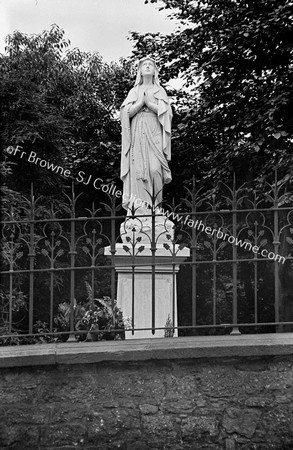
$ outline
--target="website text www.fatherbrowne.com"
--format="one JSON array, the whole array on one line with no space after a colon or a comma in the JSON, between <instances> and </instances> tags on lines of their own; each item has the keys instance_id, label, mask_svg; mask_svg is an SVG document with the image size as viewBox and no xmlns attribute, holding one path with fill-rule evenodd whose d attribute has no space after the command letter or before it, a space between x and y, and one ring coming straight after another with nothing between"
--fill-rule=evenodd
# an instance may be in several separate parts
<instances>
[{"instance_id":1,"label":"website text www.fatherbrowne.com","mask_svg":"<svg viewBox=\"0 0 293 450\"><path fill-rule=\"evenodd\" d=\"M270 252L266 249L260 249L260 246L254 245L248 241L239 239L228 233L227 233L220 229L214 228L207 226L200 220L193 220L188 213L186 216L184 216L173 212L167 211L162 208L157 208L156 210L168 218L168 219L175 220L183 225L187 225L189 227L199 231L204 231L207 235L221 239L235 245L250 251L252 250L254 254L260 254L262 257L279 262L283 264L285 263L285 257L274 253L275 252Z\"/></svg>"},{"instance_id":2,"label":"website text www.fatherbrowne.com","mask_svg":"<svg viewBox=\"0 0 293 450\"><path fill-rule=\"evenodd\" d=\"M245 249L252 250L254 254L259 254L263 257L273 261L285 263L285 257L268 251L267 249L260 249L260 247L252 244L248 241L239 239L230 234L218 229L207 226L200 220L195 221L188 215L181 215L177 213L171 212L160 207L156 207L155 210L156 214L161 214L168 218L168 219L175 220L181 224L200 231L204 231L207 235L221 239L235 245ZM116 198L122 198L122 202L133 202L134 206L137 207L142 206L145 202L132 194L130 196L117 189L114 183L103 183L103 179L99 178L92 180L92 175L86 176L85 172L79 170L76 181L85 185L92 184L95 189L100 190L111 195L115 195ZM22 147L18 144L16 147L10 146L5 149L5 152L14 156L18 155L21 159L25 158L29 162L50 170L66 177L70 177L71 173L69 169L65 169L61 166L56 165L37 156L36 152L32 151L27 157L27 152L22 151ZM144 204L148 208L148 203Z\"/></svg>"}]
</instances>

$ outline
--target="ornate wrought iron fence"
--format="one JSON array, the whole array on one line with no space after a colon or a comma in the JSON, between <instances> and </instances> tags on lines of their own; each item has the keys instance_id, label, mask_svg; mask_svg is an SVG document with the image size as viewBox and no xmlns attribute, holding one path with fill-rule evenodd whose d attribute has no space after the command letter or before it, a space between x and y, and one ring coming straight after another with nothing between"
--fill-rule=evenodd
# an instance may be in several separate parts
<instances>
[{"instance_id":1,"label":"ornate wrought iron fence","mask_svg":"<svg viewBox=\"0 0 293 450\"><path fill-rule=\"evenodd\" d=\"M165 229L163 246L173 256L173 293L175 288L176 244L189 247L192 254L181 266L177 281L179 326L174 327L174 316L165 332L166 337L172 335L175 327L179 329L179 335L206 333L227 333L250 332L280 331L293 324L293 226L292 193L288 192L286 184L280 184L276 178L273 185L266 185L261 193L244 185L236 189L235 179L232 187L223 185L220 194L205 195L193 185L192 189L187 190L187 197L174 207L166 205L160 214L174 222L176 232L173 239ZM76 197L73 185L71 194L61 208L53 205L48 209L41 202L41 198L35 198L32 187L30 198L22 197L22 203L17 210L12 206L10 211L6 211L2 223L2 256L0 329L2 342L14 342L10 338L35 336L38 329L40 336L62 336L62 331L56 329L56 317L59 305L68 305L68 329L63 330L63 334L70 333L71 338L77 335L75 311L86 298L85 284L92 294L92 300L96 296L111 298L113 309L116 295L117 269L116 251L120 233L120 224L125 218L114 194L110 196L108 204L102 203L82 212L77 203L83 201L81 196ZM159 241L153 232L150 243L152 254L152 333L156 334L155 309L155 268L161 264L156 255ZM131 250L131 266L134 273L141 263L138 256L144 247L139 239L135 239L124 247L125 254ZM152 221L158 213L155 206L149 214ZM131 318L130 330L135 330L135 317ZM104 247L110 247L110 256L104 256ZM132 292L132 305L134 301L134 286ZM46 322L47 329L39 324Z\"/></svg>"}]
</instances>

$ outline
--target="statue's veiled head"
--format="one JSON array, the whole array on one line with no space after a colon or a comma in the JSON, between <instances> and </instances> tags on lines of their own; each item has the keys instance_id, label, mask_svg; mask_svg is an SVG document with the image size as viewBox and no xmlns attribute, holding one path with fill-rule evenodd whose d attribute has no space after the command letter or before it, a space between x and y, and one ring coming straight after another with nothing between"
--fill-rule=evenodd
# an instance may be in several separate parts
<instances>
[{"instance_id":1,"label":"statue's veiled head","mask_svg":"<svg viewBox=\"0 0 293 450\"><path fill-rule=\"evenodd\" d=\"M148 62L152 63L148 65L152 71L148 72L153 75L153 83L158 85L159 86L160 86L158 74L159 74L159 71L155 61L151 56L147 56L139 60L138 65L137 74L135 82L135 86L143 83L143 75L148 73L147 69L146 71L147 62Z\"/></svg>"}]
</instances>

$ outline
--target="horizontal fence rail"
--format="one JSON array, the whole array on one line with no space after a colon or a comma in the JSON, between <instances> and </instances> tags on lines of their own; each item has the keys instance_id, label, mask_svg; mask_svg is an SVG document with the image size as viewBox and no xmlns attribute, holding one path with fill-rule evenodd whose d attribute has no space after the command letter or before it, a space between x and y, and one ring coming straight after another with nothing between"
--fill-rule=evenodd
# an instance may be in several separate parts
<instances>
[{"instance_id":1,"label":"horizontal fence rail","mask_svg":"<svg viewBox=\"0 0 293 450\"><path fill-rule=\"evenodd\" d=\"M246 185L236 188L235 180L232 187L224 185L220 194L205 195L193 185L187 192L186 198L173 208L165 204L160 210L153 204L148 217L153 225L158 216L162 217L165 228L159 241L154 232L148 236L151 255L150 259L152 315L149 328L154 336L161 327L156 326L156 273L163 269L164 264L157 255L160 245L169 254L172 271L173 305L177 294L178 324L175 317L175 309L163 328L165 337L173 337L176 329L179 335L252 333L288 331L293 324L293 197L285 184L279 184L276 177L274 185L265 186L263 192L252 190ZM22 196L18 204L4 210L4 219L1 223L2 235L0 308L0 345L83 339L91 337L95 339L124 339L126 331L133 334L136 329L136 303L135 292L136 274L147 264L143 258L144 244L131 229L123 248L132 274L132 317L125 317L116 302L117 286L117 270L124 265L117 256L117 247L121 240L120 234L127 221L143 219L132 210L125 218L115 196L109 196L109 201L84 209L82 195L75 196L74 186L61 207L45 207L41 197L35 198L32 185L30 196ZM190 248L190 257L180 264L180 270L176 276L177 253L185 247ZM174 238L170 233L170 221L174 223L175 231Z\"/></svg>"}]
</instances>

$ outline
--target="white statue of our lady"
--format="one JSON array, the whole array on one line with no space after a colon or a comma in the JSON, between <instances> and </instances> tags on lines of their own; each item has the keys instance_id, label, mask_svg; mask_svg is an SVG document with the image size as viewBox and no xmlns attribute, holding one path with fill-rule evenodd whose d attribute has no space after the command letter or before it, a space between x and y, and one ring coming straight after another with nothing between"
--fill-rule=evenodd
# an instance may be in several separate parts
<instances>
[{"instance_id":1,"label":"white statue of our lady","mask_svg":"<svg viewBox=\"0 0 293 450\"><path fill-rule=\"evenodd\" d=\"M151 196L156 196L155 206L161 203L163 185L169 183L172 178L168 163L171 157L171 128L172 112L166 92L160 84L158 76L158 69L154 60L149 56L139 61L135 84L128 94L121 107L122 141L121 166L121 178L123 182L123 205L129 216L134 205L135 215L148 215L152 212L147 205L152 206Z\"/></svg>"}]
</instances>

